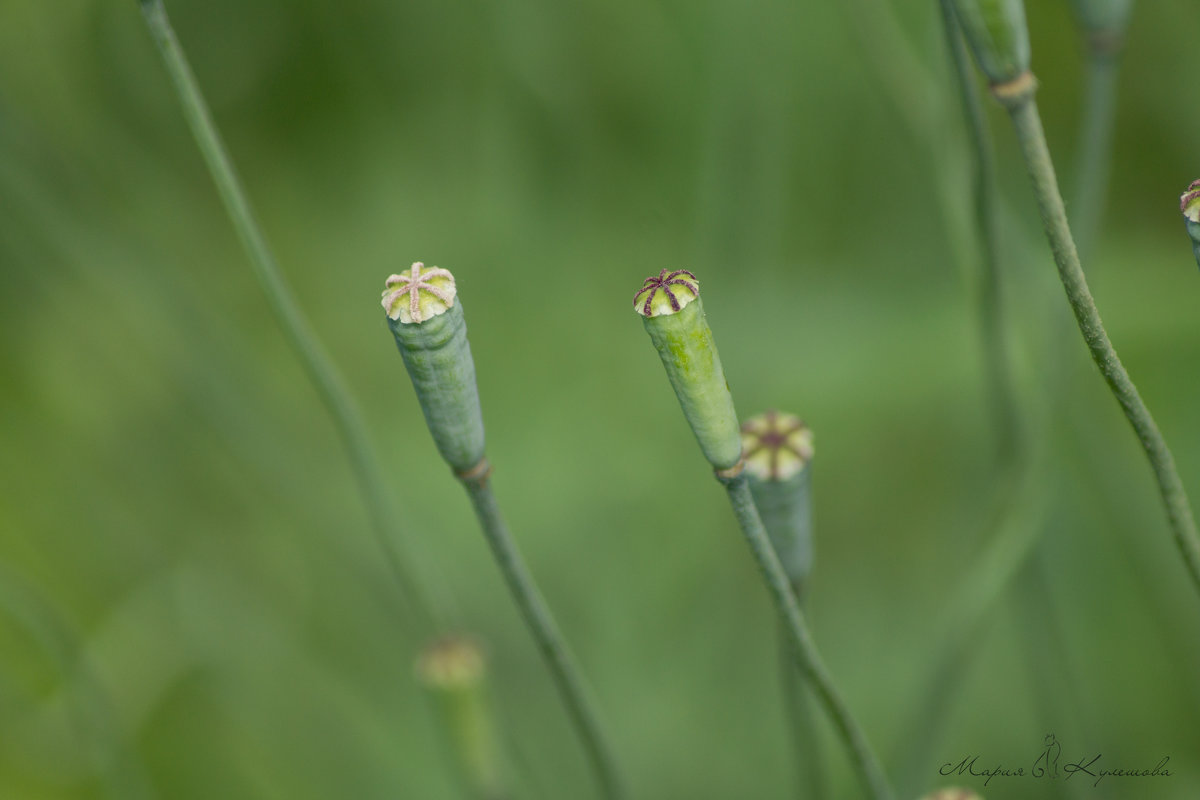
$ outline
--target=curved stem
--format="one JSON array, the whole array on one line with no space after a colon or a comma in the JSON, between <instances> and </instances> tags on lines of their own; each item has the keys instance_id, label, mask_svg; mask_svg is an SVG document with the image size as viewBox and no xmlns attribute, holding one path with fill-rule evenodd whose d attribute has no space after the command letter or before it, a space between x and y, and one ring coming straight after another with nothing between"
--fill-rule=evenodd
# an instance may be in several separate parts
<instances>
[{"instance_id":1,"label":"curved stem","mask_svg":"<svg viewBox=\"0 0 1200 800\"><path fill-rule=\"evenodd\" d=\"M972 158L971 192L974 200L974 237L981 252L977 307L986 377L986 393L992 409L997 445L997 508L1001 509L989 525L989 543L979 567L964 575L944 626L946 632L931 659L932 666L906 730L920 735L909 736L902 748L899 788L903 796L918 793L929 779L930 767L977 642L982 638L990 609L998 602L1015 567L1035 540L1033 526L1016 524L1025 508L1020 501L1029 482L1031 463L1016 438L1027 431L1020 425L1002 310L1000 285L999 220L992 143L956 12L950 0L939 0L942 30L968 134ZM1003 576L1005 580L988 585L994 576ZM984 595L976 594L982 587L990 587Z\"/></svg>"},{"instance_id":2,"label":"curved stem","mask_svg":"<svg viewBox=\"0 0 1200 800\"><path fill-rule=\"evenodd\" d=\"M1038 203L1045 231L1068 299L1088 349L1142 445L1154 473L1175 540L1191 579L1200 591L1200 544L1190 504L1170 451L1154 420L1121 362L1106 332L1089 289L1070 230L1033 92L1012 100L1007 105Z\"/></svg>"},{"instance_id":3,"label":"curved stem","mask_svg":"<svg viewBox=\"0 0 1200 800\"><path fill-rule=\"evenodd\" d=\"M1073 197L1072 225L1081 255L1086 258L1092 250L1103 216L1109 183L1111 152L1115 117L1118 68L1118 55L1110 50L1091 46L1088 53L1085 97L1079 139L1077 167Z\"/></svg>"},{"instance_id":4,"label":"curved stem","mask_svg":"<svg viewBox=\"0 0 1200 800\"><path fill-rule=\"evenodd\" d=\"M581 674L502 517L496 500L485 473L481 478L462 480L484 534L492 550L498 566L522 614L553 677L594 769L604 796L613 800L626 797L627 793L615 762L612 749L602 730L598 716L588 694Z\"/></svg>"},{"instance_id":5,"label":"curved stem","mask_svg":"<svg viewBox=\"0 0 1200 800\"><path fill-rule=\"evenodd\" d=\"M335 424L344 445L390 567L423 625L433 622L437 606L430 601L428 591L409 573L399 549L400 532L395 522L397 518L361 415L341 376L320 343L276 263L218 133L200 89L168 19L162 0L140 0L142 12L181 102L185 116L237 234L249 256L256 277L266 295L271 310Z\"/></svg>"},{"instance_id":6,"label":"curved stem","mask_svg":"<svg viewBox=\"0 0 1200 800\"><path fill-rule=\"evenodd\" d=\"M785 572L774 551L753 501L746 476L742 474L722 481L725 486L735 515L763 575L778 611L794 655L819 701L823 705L849 752L858 774L874 800L892 800L893 795L881 765L848 707L838 692L826 667L821 660Z\"/></svg>"},{"instance_id":7,"label":"curved stem","mask_svg":"<svg viewBox=\"0 0 1200 800\"><path fill-rule=\"evenodd\" d=\"M950 0L940 0L943 28L972 149L974 172L972 182L976 233L982 254L978 309L987 380L987 389L993 412L999 458L1002 465L1010 465L1020 446L1020 425L1005 327L1000 272L1000 222L997 197L994 156L983 106L973 80L973 74L955 11Z\"/></svg>"}]
</instances>

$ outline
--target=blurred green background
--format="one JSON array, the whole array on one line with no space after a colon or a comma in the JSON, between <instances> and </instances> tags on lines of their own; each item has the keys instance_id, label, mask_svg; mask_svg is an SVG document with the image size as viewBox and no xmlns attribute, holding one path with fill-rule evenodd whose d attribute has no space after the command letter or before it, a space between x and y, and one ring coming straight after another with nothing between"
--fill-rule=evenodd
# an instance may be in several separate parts
<instances>
[{"instance_id":1,"label":"blurred green background","mask_svg":"<svg viewBox=\"0 0 1200 800\"><path fill-rule=\"evenodd\" d=\"M384 277L418 259L455 270L466 305L499 501L592 684L639 798L779 798L794 796L794 768L779 698L773 612L727 506L688 430L629 300L645 276L668 266L696 271L740 413L779 407L800 413L816 431L817 568L809 601L813 632L838 683L895 777L909 745L927 735L918 708L957 588L992 534L997 482L977 334L965 143L932 1L896 8L924 82L890 71L877 45L896 41L857 4L772 0L434 0L319 2L179 0L167 6L284 271L361 404L393 487L411 549L453 602L457 626L487 642L497 711L520 798L592 798L591 779L547 674L499 578L461 492L436 454L377 304ZM423 638L407 621L332 425L273 320L205 171L135 2L5 0L0 6L0 576L9 613L0 615L0 798L105 798L104 770L168 798L451 798L459 795L429 706L411 675ZM1037 563L1051 586L1052 616L1022 602L1023 580L997 609L972 652L921 788L938 785L937 764L968 756L1028 769L1053 731L1072 757L1103 753L1107 767L1150 767L1169 754L1171 779L1109 780L1070 797L1194 799L1200 786L1200 607L1178 559L1144 458L1069 321L1006 121L990 103L1004 195L1005 285L1025 405L1044 405L1053 340L1063 341L1059 401L1049 415L1048 525ZM1181 90L1200 69L1196 17L1187 3L1142 3L1135 13L1121 79L1111 202L1088 274L1113 339L1172 445L1184 479L1200 498L1199 280L1175 201L1200 170L1200 107ZM1041 106L1064 186L1071 186L1082 82L1081 48L1064 1L1028 4ZM987 798L1068 797L1063 782L994 779ZM861 796L832 732L823 724L832 798ZM92 678L78 667L65 633L45 628L48 617L78 635ZM1030 667L1050 641L1054 680Z\"/></svg>"}]
</instances>

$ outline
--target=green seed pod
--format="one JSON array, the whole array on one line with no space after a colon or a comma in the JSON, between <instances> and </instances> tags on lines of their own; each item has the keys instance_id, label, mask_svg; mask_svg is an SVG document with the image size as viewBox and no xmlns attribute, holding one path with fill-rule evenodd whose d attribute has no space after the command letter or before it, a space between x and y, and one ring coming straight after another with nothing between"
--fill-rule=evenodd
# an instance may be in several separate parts
<instances>
[{"instance_id":1,"label":"green seed pod","mask_svg":"<svg viewBox=\"0 0 1200 800\"><path fill-rule=\"evenodd\" d=\"M409 272L388 277L382 301L393 334L417 395L429 429L443 458L459 473L467 472L480 463L484 455L484 431L473 364L461 302L456 300L455 281L450 271L426 267L418 261Z\"/></svg>"},{"instance_id":2,"label":"green seed pod","mask_svg":"<svg viewBox=\"0 0 1200 800\"><path fill-rule=\"evenodd\" d=\"M454 636L435 641L422 652L416 666L418 680L427 691L447 736L464 780L470 787L472 796L489 800L504 797L500 752L486 689L486 664L481 648L469 638Z\"/></svg>"},{"instance_id":3,"label":"green seed pod","mask_svg":"<svg viewBox=\"0 0 1200 800\"><path fill-rule=\"evenodd\" d=\"M1029 71L1031 54L1023 0L953 0L964 34L980 68L992 84L1006 84L1019 78Z\"/></svg>"},{"instance_id":4,"label":"green seed pod","mask_svg":"<svg viewBox=\"0 0 1200 800\"><path fill-rule=\"evenodd\" d=\"M670 271L663 269L658 277L649 277L634 297L634 308L643 318L644 325L660 357L685 415L708 461L718 470L728 470L737 465L741 457L741 441L736 414L717 350L703 311L698 281L692 273L682 270Z\"/></svg>"},{"instance_id":5,"label":"green seed pod","mask_svg":"<svg viewBox=\"0 0 1200 800\"><path fill-rule=\"evenodd\" d=\"M810 465L814 453L812 431L796 416L771 410L746 420L741 426L746 472L755 502L772 544L799 599L804 597L804 589L813 566L813 546Z\"/></svg>"},{"instance_id":6,"label":"green seed pod","mask_svg":"<svg viewBox=\"0 0 1200 800\"><path fill-rule=\"evenodd\" d=\"M1126 30L1132 9L1133 0L1072 0L1072 5L1079 25L1090 34L1101 33L1120 35Z\"/></svg>"},{"instance_id":7,"label":"green seed pod","mask_svg":"<svg viewBox=\"0 0 1200 800\"><path fill-rule=\"evenodd\" d=\"M969 789L952 787L938 790L924 796L921 800L984 800L982 796L975 792Z\"/></svg>"},{"instance_id":8,"label":"green seed pod","mask_svg":"<svg viewBox=\"0 0 1200 800\"><path fill-rule=\"evenodd\" d=\"M1198 265L1200 265L1200 178L1190 185L1188 191L1181 196L1181 211L1184 217L1187 232L1193 243L1194 253L1197 259Z\"/></svg>"}]
</instances>

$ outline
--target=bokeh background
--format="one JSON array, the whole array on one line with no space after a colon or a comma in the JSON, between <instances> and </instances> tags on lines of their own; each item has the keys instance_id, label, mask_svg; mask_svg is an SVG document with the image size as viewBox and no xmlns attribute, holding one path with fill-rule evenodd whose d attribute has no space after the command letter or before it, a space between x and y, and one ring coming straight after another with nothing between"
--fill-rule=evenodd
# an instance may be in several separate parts
<instances>
[{"instance_id":1,"label":"bokeh background","mask_svg":"<svg viewBox=\"0 0 1200 800\"><path fill-rule=\"evenodd\" d=\"M453 626L487 642L494 702L517 797L592 798L591 777L541 662L499 578L460 490L437 457L377 304L383 278L417 260L454 269L466 304L498 494L516 536L592 683L638 798L777 798L795 796L795 768L779 699L773 612L723 497L689 433L629 299L644 277L666 266L696 271L739 410L792 409L814 427L817 567L809 600L813 632L834 675L892 774L938 786L937 765L967 756L1028 769L1050 731L1077 757L1102 752L1107 766L1150 767L1169 754L1172 778L1081 784L994 779L987 798L1194 798L1200 790L1200 606L1175 552L1146 462L1070 324L1005 118L989 104L1004 193L1004 277L1023 407L1043 409L1045 513L1027 515L1001 492L980 354L965 141L932 2L901 4L895 28L867 2L640 0L433 0L320 2L177 0L167 6L286 275L362 407L420 568L452 601ZM413 626L382 558L336 432L270 315L197 152L135 2L5 0L0 6L0 579L0 798L107 798L114 784L162 798L450 798L459 797L435 718L412 674L425 635ZM1200 170L1200 108L1181 87L1200 70L1195 11L1182 1L1137 7L1120 81L1112 193L1087 271L1112 337L1173 447L1184 479L1200 498L1200 283L1175 200ZM929 763L906 765L908 748L934 734L920 708L958 591L1007 508L1045 527L1034 565L1050 595L1029 595L1026 570L972 641ZM1028 4L1041 104L1064 186L1071 188L1082 93L1081 45L1064 1ZM831 798L862 796L832 732L822 723Z\"/></svg>"}]
</instances>

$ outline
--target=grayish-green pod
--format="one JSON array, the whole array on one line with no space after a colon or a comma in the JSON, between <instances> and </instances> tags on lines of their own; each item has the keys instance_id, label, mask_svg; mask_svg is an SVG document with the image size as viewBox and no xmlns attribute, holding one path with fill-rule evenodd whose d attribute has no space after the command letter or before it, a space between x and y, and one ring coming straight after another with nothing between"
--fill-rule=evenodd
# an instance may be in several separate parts
<instances>
[{"instance_id":1,"label":"grayish-green pod","mask_svg":"<svg viewBox=\"0 0 1200 800\"><path fill-rule=\"evenodd\" d=\"M485 438L474 368L461 301L457 300L453 277L448 271L435 268L427 269L418 262L409 273L389 277L383 300L389 324L415 390L429 429L443 458L459 473L467 472L478 465L484 456Z\"/></svg>"},{"instance_id":2,"label":"grayish-green pod","mask_svg":"<svg viewBox=\"0 0 1200 800\"><path fill-rule=\"evenodd\" d=\"M772 544L799 599L803 599L805 588L813 567L814 548L811 499L811 460L813 455L812 432L799 418L790 414L769 411L746 420L741 427L746 472L755 502Z\"/></svg>"},{"instance_id":3,"label":"grayish-green pod","mask_svg":"<svg viewBox=\"0 0 1200 800\"><path fill-rule=\"evenodd\" d=\"M751 477L750 484L752 493L771 541L799 600L803 600L807 583L813 567L813 545L810 479L811 469L807 468L786 481L764 481Z\"/></svg>"},{"instance_id":4,"label":"grayish-green pod","mask_svg":"<svg viewBox=\"0 0 1200 800\"><path fill-rule=\"evenodd\" d=\"M663 270L659 276L648 278L635 296L634 304L659 355L687 420L693 431L707 460L718 470L727 470L737 465L741 457L741 441L736 413L713 338L705 317L698 291L698 280L689 272Z\"/></svg>"},{"instance_id":5,"label":"grayish-green pod","mask_svg":"<svg viewBox=\"0 0 1200 800\"><path fill-rule=\"evenodd\" d=\"M1025 74L1030 68L1031 53L1023 0L953 0L964 34L980 68L992 84L1008 83Z\"/></svg>"},{"instance_id":6,"label":"grayish-green pod","mask_svg":"<svg viewBox=\"0 0 1200 800\"><path fill-rule=\"evenodd\" d=\"M1080 25L1091 33L1099 32L1117 34L1123 33L1127 27L1134 0L1072 0L1072 5Z\"/></svg>"}]
</instances>

